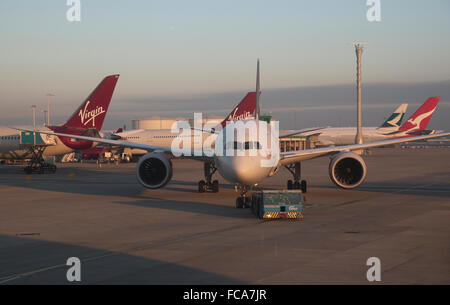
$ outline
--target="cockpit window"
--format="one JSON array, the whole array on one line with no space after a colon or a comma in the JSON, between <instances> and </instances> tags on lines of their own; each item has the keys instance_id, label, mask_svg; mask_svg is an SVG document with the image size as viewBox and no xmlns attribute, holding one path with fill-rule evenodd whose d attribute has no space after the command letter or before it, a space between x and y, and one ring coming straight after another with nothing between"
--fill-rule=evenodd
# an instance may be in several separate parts
<instances>
[{"instance_id":1,"label":"cockpit window","mask_svg":"<svg viewBox=\"0 0 450 305\"><path fill-rule=\"evenodd\" d=\"M262 148L260 143L255 141L253 142L254 141L249 141L244 143L244 148L245 150L252 149L260 149Z\"/></svg>"},{"instance_id":2,"label":"cockpit window","mask_svg":"<svg viewBox=\"0 0 450 305\"><path fill-rule=\"evenodd\" d=\"M258 149L258 150L262 149L262 146L259 142L255 141L247 141L243 143L241 142L235 141L232 143L228 143L227 147L233 147L234 150L243 150Z\"/></svg>"}]
</instances>

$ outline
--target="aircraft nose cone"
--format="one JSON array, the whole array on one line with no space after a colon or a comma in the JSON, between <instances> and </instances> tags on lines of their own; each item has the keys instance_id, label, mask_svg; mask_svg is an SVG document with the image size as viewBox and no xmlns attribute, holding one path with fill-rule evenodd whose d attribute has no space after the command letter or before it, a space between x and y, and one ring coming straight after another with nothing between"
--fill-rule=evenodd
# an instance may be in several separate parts
<instances>
[{"instance_id":1,"label":"aircraft nose cone","mask_svg":"<svg viewBox=\"0 0 450 305\"><path fill-rule=\"evenodd\" d=\"M222 157L219 162L222 165L219 165L219 170L224 178L232 182L241 183L249 185L252 185L259 182L266 177L267 177L270 171L270 168L261 166L260 158L256 157L247 157L236 156L232 157Z\"/></svg>"}]
</instances>

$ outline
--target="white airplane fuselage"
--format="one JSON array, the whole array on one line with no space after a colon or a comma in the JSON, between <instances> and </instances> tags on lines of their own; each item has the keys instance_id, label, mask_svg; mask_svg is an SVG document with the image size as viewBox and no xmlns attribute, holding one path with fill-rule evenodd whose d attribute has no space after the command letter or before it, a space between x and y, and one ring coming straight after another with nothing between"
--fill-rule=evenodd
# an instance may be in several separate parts
<instances>
[{"instance_id":1,"label":"white airplane fuselage","mask_svg":"<svg viewBox=\"0 0 450 305\"><path fill-rule=\"evenodd\" d=\"M355 138L357 130L356 127L328 127L316 132L318 133L316 146L331 146L350 145L355 143ZM362 132L363 138L363 142L366 143L385 140L404 136L407 134L404 132L398 132L398 127L389 128L369 127L363 127Z\"/></svg>"},{"instance_id":2,"label":"white airplane fuselage","mask_svg":"<svg viewBox=\"0 0 450 305\"><path fill-rule=\"evenodd\" d=\"M174 141L175 140L179 140L178 148L187 148L188 146L193 149L202 149L207 140L211 142L211 147L214 148L214 142L218 135L195 130L181 130L178 132L174 133L170 130L166 129L157 130L141 129L137 129L114 134L121 137L121 140L137 143L156 146L171 147ZM146 154L148 151L140 149L134 148L130 150L133 155L139 155Z\"/></svg>"},{"instance_id":3,"label":"white airplane fuselage","mask_svg":"<svg viewBox=\"0 0 450 305\"><path fill-rule=\"evenodd\" d=\"M186 145L190 145L192 149L210 148L214 149L216 140L218 135L217 133L213 133L203 132L199 130L189 130L185 134L181 131L174 133L168 129L136 129L113 134L121 137L120 138L124 141L156 146L171 147L173 140L177 138L182 139L186 139L186 141L180 143L179 148L186 148ZM142 155L147 153L147 151L142 149L134 148L130 150L133 155Z\"/></svg>"}]
</instances>

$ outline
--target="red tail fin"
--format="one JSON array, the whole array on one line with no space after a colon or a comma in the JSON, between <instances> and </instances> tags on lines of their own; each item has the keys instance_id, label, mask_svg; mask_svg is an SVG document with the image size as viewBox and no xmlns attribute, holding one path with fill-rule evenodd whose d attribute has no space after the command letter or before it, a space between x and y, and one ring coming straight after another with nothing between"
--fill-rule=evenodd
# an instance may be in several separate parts
<instances>
[{"instance_id":1,"label":"red tail fin","mask_svg":"<svg viewBox=\"0 0 450 305\"><path fill-rule=\"evenodd\" d=\"M398 129L401 131L411 131L422 130L426 129L429 122L440 100L440 97L430 97L406 122Z\"/></svg>"},{"instance_id":2,"label":"red tail fin","mask_svg":"<svg viewBox=\"0 0 450 305\"><path fill-rule=\"evenodd\" d=\"M81 105L74 113L71 117L63 126L67 127L87 129L90 128L94 128L100 131L106 115L111 99L115 86L120 75L111 75L104 78L101 82Z\"/></svg>"},{"instance_id":3,"label":"red tail fin","mask_svg":"<svg viewBox=\"0 0 450 305\"><path fill-rule=\"evenodd\" d=\"M242 100L233 110L221 123L222 128L224 128L225 127L227 122L230 122L238 120L243 120L247 118L252 116L255 110L256 100L256 93L254 92L248 92L247 94Z\"/></svg>"}]
</instances>

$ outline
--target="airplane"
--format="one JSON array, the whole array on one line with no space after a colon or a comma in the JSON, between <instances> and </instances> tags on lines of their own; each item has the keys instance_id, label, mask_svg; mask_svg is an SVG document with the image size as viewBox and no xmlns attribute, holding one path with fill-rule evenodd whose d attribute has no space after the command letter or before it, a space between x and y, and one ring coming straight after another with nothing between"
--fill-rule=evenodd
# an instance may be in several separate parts
<instances>
[{"instance_id":1,"label":"airplane","mask_svg":"<svg viewBox=\"0 0 450 305\"><path fill-rule=\"evenodd\" d=\"M401 126L401 124L408 106L408 104L404 103L397 107L391 115L378 127L363 127L363 134L373 133L375 132L378 134L385 134L389 132L393 132L398 131ZM347 135L348 132L352 138L352 142L347 144L353 144L355 135L356 133L356 129L352 127L323 127L320 133L312 134L319 138L315 146L325 146L336 145L336 142L343 141L339 138L343 134ZM331 140L323 138L325 137L331 138ZM311 134L307 134L307 136L311 136Z\"/></svg>"},{"instance_id":2,"label":"airplane","mask_svg":"<svg viewBox=\"0 0 450 305\"><path fill-rule=\"evenodd\" d=\"M104 78L86 99L75 111L65 124L57 126L44 126L33 128L34 136L24 132L18 132L17 128L5 127L0 127L0 159L9 160L31 159L30 164L24 168L25 172L30 173L37 171L41 173L48 172L56 172L56 166L52 164L48 164L44 162L44 157L53 156L70 153L76 150L81 150L94 147L97 142L87 141L81 141L68 137L49 135L43 136L44 132L55 132L73 135L84 135L94 137L100 137L99 131L100 131L108 109L119 75L111 75Z\"/></svg>"},{"instance_id":3,"label":"airplane","mask_svg":"<svg viewBox=\"0 0 450 305\"><path fill-rule=\"evenodd\" d=\"M353 151L395 144L449 136L450 132L437 134L393 139L361 144L354 144L334 147L314 148L299 151L285 152L280 153L277 129L272 126L268 127L266 122L260 120L259 105L260 96L259 73L259 59L257 65L257 81L255 119L239 120L227 123L223 129L214 131L218 136L213 150L201 150L152 145L107 139L99 139L87 136L62 134L55 132L56 136L65 136L84 141L96 141L107 144L147 150L147 154L141 157L136 167L137 181L146 188L157 189L166 185L172 179L173 167L168 155L215 163L218 172L223 178L239 186L240 195L236 200L236 208L244 208L250 201L247 192L249 187L257 185L265 179L274 175L283 167L299 164L304 161L325 156L330 157L329 170L329 177L335 185L343 189L354 189L364 182L367 172L367 167L362 157ZM296 188L301 188L297 180Z\"/></svg>"},{"instance_id":4,"label":"airplane","mask_svg":"<svg viewBox=\"0 0 450 305\"><path fill-rule=\"evenodd\" d=\"M180 132L173 132L172 129L137 129L124 131L120 129L109 137L115 140L125 140L131 142L137 142L145 144L151 144L161 146L166 146L170 147L174 138L180 136ZM237 120L244 120L253 116L256 100L255 96L256 96L255 92L248 92L244 98L239 103L222 122L208 122L208 124L213 124L218 125L213 128L223 128L227 122ZM189 135L189 141L191 145L199 144L204 142L208 135L209 134L199 133L192 133ZM132 155L143 155L148 151L144 150L134 149L131 151Z\"/></svg>"},{"instance_id":5,"label":"airplane","mask_svg":"<svg viewBox=\"0 0 450 305\"><path fill-rule=\"evenodd\" d=\"M210 134L205 133L200 130L200 132L193 132L181 135L182 129L178 132L174 132L170 129L155 130L147 129L137 129L135 130L123 131L114 133L110 138L116 140L159 146L170 147L173 140L176 138L185 137L183 143L189 142L189 146L201 146L210 138ZM256 96L256 92L248 92L238 105L231 111L221 123L214 127L216 129L221 129L229 122L236 120L245 120L252 116L255 110ZM205 192L208 190L215 192L219 192L219 184L218 180L212 180L212 177L216 170L214 164L210 162L204 162L204 173L205 179L198 182L199 188L199 192ZM147 150L134 148L129 151L133 156L146 154ZM213 141L216 139L212 139L209 141Z\"/></svg>"},{"instance_id":6,"label":"airplane","mask_svg":"<svg viewBox=\"0 0 450 305\"><path fill-rule=\"evenodd\" d=\"M214 127L208 130L204 126L196 130L199 132L192 132L184 133L182 128L175 132L171 129L154 130L150 129L140 129L116 132L110 136L111 139L143 144L167 147L171 147L173 140L179 138L184 138L180 144L183 149L184 145L191 147L203 147L208 140L211 146L213 146L217 136L212 130L219 130L225 127L227 123L238 120L245 120L253 118L255 110L256 98L256 92L248 92L238 105L228 114L222 122L209 122L206 124ZM219 180L213 180L213 176L216 171L215 162L203 162L204 170L204 180L198 181L198 189L200 193L208 191L219 192ZM295 134L296 135L311 131L321 129L319 128L309 128L298 130L290 130L285 132L281 131L284 136ZM148 151L136 148L127 150L132 156L140 155L145 155Z\"/></svg>"},{"instance_id":7,"label":"airplane","mask_svg":"<svg viewBox=\"0 0 450 305\"><path fill-rule=\"evenodd\" d=\"M372 142L402 137L431 134L435 132L434 130L426 130L427 126L439 103L440 97L430 97L413 113L403 125L399 125L405 113L407 104L403 104L379 127L363 127L362 132L364 143ZM313 134L307 134L304 136L314 136L317 140L314 142L316 147L347 145L354 144L356 132L356 127L327 127Z\"/></svg>"}]
</instances>

